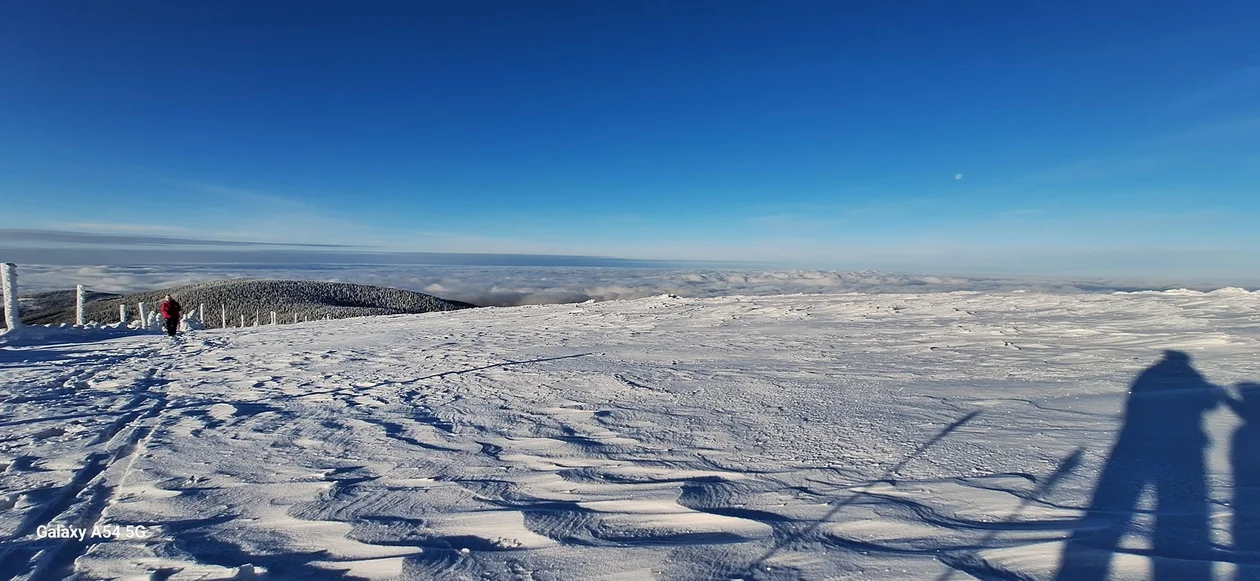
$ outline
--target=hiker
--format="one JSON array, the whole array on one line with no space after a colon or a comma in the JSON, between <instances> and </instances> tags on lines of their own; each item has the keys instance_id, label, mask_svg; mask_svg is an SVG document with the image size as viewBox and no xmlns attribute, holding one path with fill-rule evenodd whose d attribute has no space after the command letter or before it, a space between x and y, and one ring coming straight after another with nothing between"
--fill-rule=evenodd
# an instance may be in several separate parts
<instances>
[{"instance_id":1,"label":"hiker","mask_svg":"<svg viewBox=\"0 0 1260 581\"><path fill-rule=\"evenodd\" d=\"M161 312L165 320L165 329L169 336L174 337L180 324L181 306L171 295L166 295L161 305Z\"/></svg>"}]
</instances>

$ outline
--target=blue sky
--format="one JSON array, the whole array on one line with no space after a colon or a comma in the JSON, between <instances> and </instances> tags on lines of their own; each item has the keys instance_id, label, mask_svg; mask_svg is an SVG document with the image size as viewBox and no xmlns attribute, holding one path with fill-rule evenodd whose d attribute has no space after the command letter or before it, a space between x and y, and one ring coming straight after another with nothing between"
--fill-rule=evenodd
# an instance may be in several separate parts
<instances>
[{"instance_id":1,"label":"blue sky","mask_svg":"<svg viewBox=\"0 0 1260 581\"><path fill-rule=\"evenodd\" d=\"M873 268L919 272L1219 277L1260 272L1260 34L1260 2L781 2L727 1L494 2L8 2L0 10L0 228L274 243L343 244L379 251L528 253L613 256L637 259L749 260L788 267Z\"/></svg>"}]
</instances>

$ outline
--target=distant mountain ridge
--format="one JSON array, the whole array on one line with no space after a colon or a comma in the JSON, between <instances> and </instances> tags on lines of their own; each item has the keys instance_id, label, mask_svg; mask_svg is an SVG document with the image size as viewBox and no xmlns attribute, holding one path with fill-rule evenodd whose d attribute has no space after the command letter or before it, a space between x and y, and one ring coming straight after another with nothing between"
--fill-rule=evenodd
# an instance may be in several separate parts
<instances>
[{"instance_id":1,"label":"distant mountain ridge","mask_svg":"<svg viewBox=\"0 0 1260 581\"><path fill-rule=\"evenodd\" d=\"M233 279L199 283L141 293L122 295L89 292L85 312L87 320L103 323L119 322L119 305L127 305L128 320L138 319L138 304L142 302L155 311L165 295L173 295L189 314L205 304L207 328L222 327L222 312L226 307L228 327L238 327L244 314L247 325L271 323L271 311L276 311L279 323L293 323L295 315L300 320L398 314L410 314L476 308L472 304L444 299L423 293L392 288L346 283L282 280ZM21 296L22 318L26 324L74 323L75 291L53 291Z\"/></svg>"}]
</instances>

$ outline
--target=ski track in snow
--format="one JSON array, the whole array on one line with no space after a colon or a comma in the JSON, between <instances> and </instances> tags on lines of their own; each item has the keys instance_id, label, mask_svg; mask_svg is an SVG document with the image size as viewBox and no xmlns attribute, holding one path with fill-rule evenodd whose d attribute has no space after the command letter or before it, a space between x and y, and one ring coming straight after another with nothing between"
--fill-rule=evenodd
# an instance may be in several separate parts
<instances>
[{"instance_id":1,"label":"ski track in snow","mask_svg":"<svg viewBox=\"0 0 1260 581\"><path fill-rule=\"evenodd\" d=\"M204 579L243 577L462 579L1052 579L1073 523L1079 521L1121 422L1125 393L1134 376L1172 348L1192 354L1196 368L1218 386L1260 380L1260 294L1222 291L1081 295L971 293L644 299L629 301L484 309L190 333L175 341L151 336L0 349L0 577ZM1249 574L1260 556L1229 551L1229 437L1240 422L1225 409L1206 415L1214 572L1222 579ZM39 539L39 526L148 526L146 539ZM1112 564L1115 578L1143 578L1163 557L1139 539Z\"/></svg>"}]
</instances>

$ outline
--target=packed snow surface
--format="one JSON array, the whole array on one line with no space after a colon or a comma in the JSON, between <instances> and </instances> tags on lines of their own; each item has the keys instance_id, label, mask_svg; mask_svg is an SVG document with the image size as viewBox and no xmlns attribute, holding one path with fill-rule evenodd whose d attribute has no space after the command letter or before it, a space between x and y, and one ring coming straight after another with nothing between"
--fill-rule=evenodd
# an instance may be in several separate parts
<instances>
[{"instance_id":1,"label":"packed snow surface","mask_svg":"<svg viewBox=\"0 0 1260 581\"><path fill-rule=\"evenodd\" d=\"M1260 562L1257 393L1245 383L1260 380L1260 294L1235 289L1099 295L1017 293L865 294L685 299L668 296L596 303L476 309L186 333L175 341L162 336L52 335L53 343L7 345L0 353L0 578L215 578L602 579L1040 579L1254 579Z\"/></svg>"}]
</instances>

